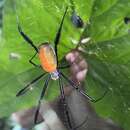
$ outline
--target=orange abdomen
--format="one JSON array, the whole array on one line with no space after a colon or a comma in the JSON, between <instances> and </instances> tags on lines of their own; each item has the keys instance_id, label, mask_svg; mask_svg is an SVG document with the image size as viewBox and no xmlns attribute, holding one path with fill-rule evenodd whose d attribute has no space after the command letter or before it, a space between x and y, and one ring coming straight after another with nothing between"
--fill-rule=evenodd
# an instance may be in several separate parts
<instances>
[{"instance_id":1,"label":"orange abdomen","mask_svg":"<svg viewBox=\"0 0 130 130\"><path fill-rule=\"evenodd\" d=\"M39 47L39 56L42 68L47 72L51 73L52 72L56 71L57 67L57 63L55 53L53 49L50 44L47 43L42 45Z\"/></svg>"}]
</instances>

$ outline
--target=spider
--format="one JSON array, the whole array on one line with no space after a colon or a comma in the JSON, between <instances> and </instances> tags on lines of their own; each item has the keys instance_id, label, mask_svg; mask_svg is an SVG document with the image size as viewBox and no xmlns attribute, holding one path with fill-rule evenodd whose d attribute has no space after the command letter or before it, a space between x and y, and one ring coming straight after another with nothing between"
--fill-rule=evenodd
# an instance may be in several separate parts
<instances>
[{"instance_id":1,"label":"spider","mask_svg":"<svg viewBox=\"0 0 130 130\"><path fill-rule=\"evenodd\" d=\"M67 6L61 21L57 32L54 41L54 49L49 42L46 42L39 45L39 47L36 47L31 39L23 32L19 22L17 23L18 25L18 30L20 34L26 42L32 46L35 51L35 53L29 61L33 66L38 67L40 66L36 64L32 61L34 57L38 54L41 65L40 67L45 71L41 75L34 79L29 83L15 95L18 97L24 94L29 90L30 90L32 84L33 84L37 81L41 79L43 76L47 75L47 77L45 81L44 85L42 89L40 97L38 101L37 109L36 110L34 119L34 123L37 124L37 121L40 107L41 103L41 101L43 98L45 94L47 87L48 89L48 84L51 79L54 80L58 80L60 88L61 98L63 104L65 108L67 118L70 129L72 129L74 130L71 124L70 119L69 113L67 107L66 99L65 97L63 85L62 80L62 78L68 82L72 88L76 89L79 93L88 99L93 102L96 102L100 100L104 97L105 93L104 94L104 95L96 100L89 96L89 95L79 88L79 85L76 85L74 81L70 80L66 75L61 72L61 69L66 68L69 66L59 67L59 66L57 50L57 47L59 43L61 34L62 28L66 14L67 14L68 7Z\"/></svg>"}]
</instances>

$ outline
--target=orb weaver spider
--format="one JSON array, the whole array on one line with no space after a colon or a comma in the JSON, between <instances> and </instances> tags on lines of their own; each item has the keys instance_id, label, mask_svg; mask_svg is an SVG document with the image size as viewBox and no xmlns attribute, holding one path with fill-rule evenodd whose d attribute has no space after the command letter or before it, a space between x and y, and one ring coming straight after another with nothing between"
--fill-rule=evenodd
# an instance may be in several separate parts
<instances>
[{"instance_id":1,"label":"orb weaver spider","mask_svg":"<svg viewBox=\"0 0 130 130\"><path fill-rule=\"evenodd\" d=\"M64 105L69 126L71 130L74 129L71 124L70 119L69 113L67 105L66 98L64 92L63 84L62 82L62 78L68 82L72 88L76 89L79 93L88 99L93 102L96 102L100 100L104 97L106 93L103 94L103 96L97 99L96 100L89 96L89 95L79 88L79 85L76 85L75 82L67 78L67 76L61 72L61 69L66 68L69 66L59 67L59 66L57 50L57 47L59 43L61 34L62 28L66 14L67 14L68 7L67 6L63 16L59 27L54 40L54 49L49 42L43 43L38 47L36 47L31 39L23 32L19 22L17 23L18 25L18 30L20 34L26 42L32 46L36 53L35 53L29 61L33 66L38 67L40 66L36 64L32 61L33 59L38 53L40 61L41 62L41 66L40 67L46 72L41 74L41 75L34 79L29 83L15 95L18 97L24 94L29 90L30 90L32 86L31 85L35 83L35 82L39 80L48 73L48 75L45 81L43 88L41 92L40 99L39 97L37 108L35 113L34 122L35 124L39 123L37 121L40 107L41 103L41 99L42 100L44 96L50 80L58 80L60 88L61 98L63 105Z\"/></svg>"}]
</instances>

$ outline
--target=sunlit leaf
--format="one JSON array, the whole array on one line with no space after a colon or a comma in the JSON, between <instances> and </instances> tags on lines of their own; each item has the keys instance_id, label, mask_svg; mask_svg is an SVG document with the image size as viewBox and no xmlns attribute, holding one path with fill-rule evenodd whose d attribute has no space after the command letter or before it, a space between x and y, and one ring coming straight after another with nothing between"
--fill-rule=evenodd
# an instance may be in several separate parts
<instances>
[{"instance_id":1,"label":"sunlit leaf","mask_svg":"<svg viewBox=\"0 0 130 130\"><path fill-rule=\"evenodd\" d=\"M129 129L130 111L130 101L129 103L130 95L130 58L130 34L128 33L130 28L130 24L124 24L124 17L129 16L130 12L130 0L106 0L104 3L104 0L74 0L75 7L76 11L81 17L87 25L84 33L84 37L90 38L90 41L82 46L84 55L89 66L89 70L85 85L86 89L90 96L96 98L100 97L108 88L108 94L99 102L94 105L98 113L102 116L106 118L111 118L125 129ZM17 29L16 16L16 11L18 15L20 23L24 31L34 42L37 46L42 43L49 41L53 46L53 43L59 24L66 7L68 4L70 7L70 0L65 0L61 1L57 0L25 0L15 1L16 6L16 10L14 10L14 4L12 0L7 0L5 4L4 13L4 18L3 39L0 45L1 49L0 64L0 111L0 115L3 116L8 115L15 111L26 108L36 105L38 97L41 91L44 82L46 77L45 77L39 82L33 85L34 89L26 94L27 95L17 98L15 96L17 92L33 79L43 73L43 70L39 69L29 69L33 67L28 61L34 53L33 48L28 45L19 34ZM67 16L66 16L61 38L60 43L58 47L58 54L60 57L60 59L68 52L75 48L76 46L72 41L78 41L82 33L83 29L78 29L73 26L70 19L72 10L69 8ZM45 98L48 100L52 100L59 95L58 86L56 82L52 82L49 84L49 88ZM34 61L39 65L38 57L36 57ZM7 109L9 105L10 109Z\"/></svg>"}]
</instances>

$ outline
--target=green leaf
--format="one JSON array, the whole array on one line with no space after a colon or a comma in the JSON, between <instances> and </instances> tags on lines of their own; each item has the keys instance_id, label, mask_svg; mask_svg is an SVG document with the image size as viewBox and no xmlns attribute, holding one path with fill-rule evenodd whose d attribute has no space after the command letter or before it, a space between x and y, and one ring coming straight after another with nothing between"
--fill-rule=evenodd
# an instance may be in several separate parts
<instances>
[{"instance_id":1,"label":"green leaf","mask_svg":"<svg viewBox=\"0 0 130 130\"><path fill-rule=\"evenodd\" d=\"M124 17L129 16L130 12L130 0L106 0L104 3L104 0L74 0L74 3L76 11L87 24L85 31L77 29L73 26L70 20L71 14L71 8L69 8L67 16L64 23L63 28L60 44L58 47L58 54L60 57L60 59L68 52L75 48L77 46L71 41L75 40L79 40L82 33L84 31L83 36L92 39L83 46L84 53L83 53L89 66L89 70L88 75L86 79L86 90L89 95L95 98L100 97L105 91L107 89L109 90L106 96L99 102L93 105L98 113L102 116L106 118L111 118L125 129L129 129L130 111L130 101L129 103L130 95L130 70L129 72L130 64L130 59L129 61L130 53L130 39L128 31L130 28L130 24L126 25L124 22ZM8 115L13 112L21 109L30 107L36 105L38 97L41 91L45 78L44 78L32 87L36 87L24 96L17 98L15 96L17 92L33 79L42 73L42 70L38 69L29 69L33 66L27 62L35 52L23 39L19 34L17 29L16 18L16 13L14 9L13 1L7 0L5 4L4 15L4 36L3 40L0 45L1 49L0 66L0 90L0 115L3 116ZM20 23L24 31L34 42L37 46L41 43L48 41L53 45L54 40L60 21L65 10L66 5L70 5L70 0L65 0L61 1L57 0L52 1L52 0L24 0L20 1L16 1L17 13L19 17ZM45 98L48 100L52 100L59 95L58 86L56 82L51 82L47 93ZM36 63L39 63L37 56L35 59ZM7 109L9 105L10 109Z\"/></svg>"},{"instance_id":2,"label":"green leaf","mask_svg":"<svg viewBox=\"0 0 130 130\"><path fill-rule=\"evenodd\" d=\"M100 3L99 1L95 3L95 8L93 8L93 15L91 16L91 20L86 31L86 36L90 37L91 41L85 45L84 49L86 58L89 64L89 72L86 83L87 90L92 96L99 97L102 95L106 88L110 89L109 90L107 96L100 102L94 105L97 111L103 116L108 117L112 119L119 124L125 129L129 129L130 111L130 104L128 99L130 98L130 87L129 89L130 83L130 70L129 72L130 64L130 59L129 61L130 53L130 45L129 43L130 39L128 31L130 29L130 25L125 25L124 21L124 17L128 16L130 12L130 2L129 0L123 1L119 0L114 2L107 6L108 5L102 7L104 8L98 8L103 6L103 2ZM97 8L97 11L94 10Z\"/></svg>"},{"instance_id":3,"label":"green leaf","mask_svg":"<svg viewBox=\"0 0 130 130\"><path fill-rule=\"evenodd\" d=\"M18 32L16 18L16 13L14 9L13 1L7 0L5 4L4 13L4 27L3 29L4 33L2 51L0 59L1 82L0 85L1 90L0 95L1 99L1 107L0 112L1 116L4 115L8 115L13 112L19 109L26 108L37 104L37 100L39 99L40 93L37 89L31 93L31 92L25 96L20 98L16 98L16 93L21 89L28 83L32 81L35 77L39 76L44 70L40 70L33 73L28 70L33 66L28 62L34 53L33 48L25 42ZM64 12L67 5L66 1L62 1L60 4L58 0L56 1L47 1L37 0L39 1L34 0L30 1L31 0L16 1L16 9L19 19L21 26L24 31L34 42L34 44L38 46L42 43L47 41L54 46L53 42L60 23L62 17ZM69 12L72 10L68 10L68 14L64 22L62 34L58 51L59 57L61 58L69 51L77 45L72 44L71 38L72 39L78 40L81 34L81 30L77 30L72 24L70 20L70 16ZM53 88L50 82L49 92L46 95L45 99L51 100L59 94L57 83L53 82ZM39 90L41 90L46 78L44 78L40 81L41 83L35 84L34 87L38 85ZM34 61L39 65L38 57L36 57ZM3 111L7 108L7 103L11 108L7 111ZM31 99L32 95L34 99ZM16 106L12 104L17 104Z\"/></svg>"},{"instance_id":4,"label":"green leaf","mask_svg":"<svg viewBox=\"0 0 130 130\"><path fill-rule=\"evenodd\" d=\"M102 41L106 41L114 39L119 38L127 34L128 34L128 26L130 27L130 25L127 25L124 22L124 17L128 15L130 12L130 1L128 0L118 0L113 6L113 4L115 0L112 0L111 7L110 4L108 9L104 12L103 12L99 15L95 14L98 12L100 12L101 8L97 8L100 10L95 11L95 9L94 9L92 14L90 23L88 27L88 32L87 32L90 37L92 37L94 43L100 42ZM98 2L98 5L99 7L102 6L103 2ZM105 2L104 4L106 4ZM96 8L96 5L95 6ZM98 16L95 16L96 15Z\"/></svg>"}]
</instances>

